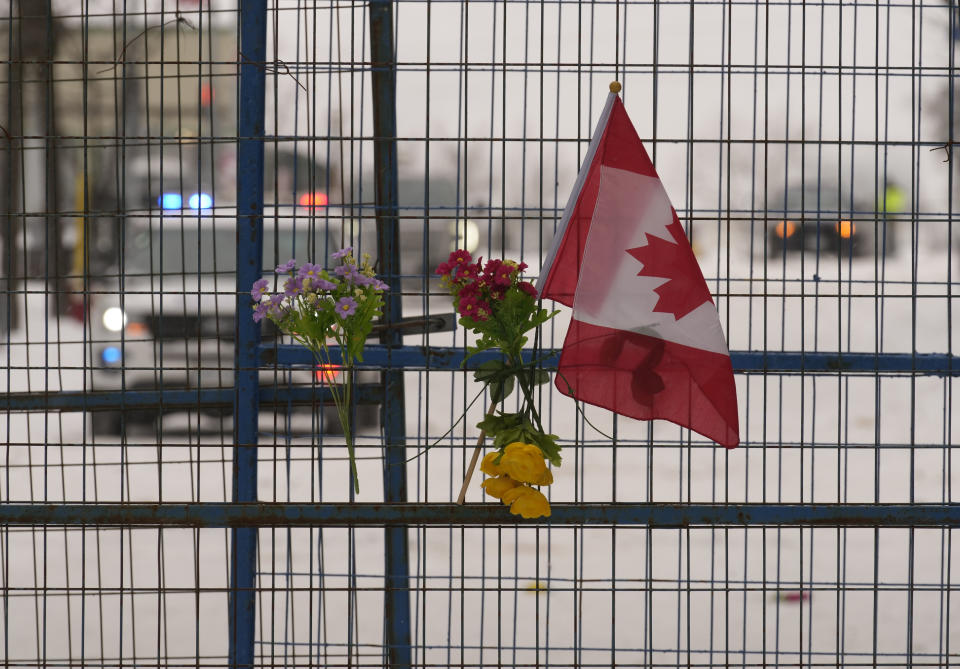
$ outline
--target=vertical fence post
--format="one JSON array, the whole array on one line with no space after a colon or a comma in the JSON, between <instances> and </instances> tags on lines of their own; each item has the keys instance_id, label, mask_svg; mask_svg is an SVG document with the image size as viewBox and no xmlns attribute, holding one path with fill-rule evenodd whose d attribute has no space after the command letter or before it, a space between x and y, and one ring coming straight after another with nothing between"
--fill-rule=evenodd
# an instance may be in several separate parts
<instances>
[{"instance_id":1,"label":"vertical fence post","mask_svg":"<svg viewBox=\"0 0 960 669\"><path fill-rule=\"evenodd\" d=\"M376 195L377 251L383 274L389 286L384 317L387 324L399 321L402 315L400 283L396 125L396 77L393 32L392 1L372 0L370 4L370 18ZM385 529L385 641L389 666L393 669L412 666L410 624L408 535L405 527L398 526ZM405 440L406 436L402 370L391 366L382 374L384 388L383 419L385 443L384 474L384 501L388 503L406 502ZM387 327L380 341L387 346L401 346L403 341L399 331Z\"/></svg>"},{"instance_id":2,"label":"vertical fence post","mask_svg":"<svg viewBox=\"0 0 960 669\"><path fill-rule=\"evenodd\" d=\"M233 498L234 502L255 502L257 495L258 364L257 349L260 343L260 329L252 320L250 287L262 274L263 163L264 159L266 28L266 0L244 0L240 6L240 79L238 104L237 193L237 281L234 417ZM237 528L232 530L231 579L229 621L229 663L232 668L252 667L254 660L255 610L255 577L257 542L257 528Z\"/></svg>"}]
</instances>

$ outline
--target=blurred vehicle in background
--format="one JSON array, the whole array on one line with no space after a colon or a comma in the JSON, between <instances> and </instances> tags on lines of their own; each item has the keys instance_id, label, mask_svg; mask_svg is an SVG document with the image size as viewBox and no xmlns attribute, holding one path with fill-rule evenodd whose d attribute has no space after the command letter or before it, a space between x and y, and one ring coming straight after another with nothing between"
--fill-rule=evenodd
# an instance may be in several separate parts
<instances>
[{"instance_id":1,"label":"blurred vehicle in background","mask_svg":"<svg viewBox=\"0 0 960 669\"><path fill-rule=\"evenodd\" d=\"M847 257L892 255L896 251L897 219L907 209L906 196L899 187L892 183L886 185L875 204L865 197L850 197L849 192L840 197L836 188L823 186L818 189L816 185L792 188L782 195L769 198L767 213L767 250L769 256L776 257L795 252L833 254Z\"/></svg>"},{"instance_id":2,"label":"blurred vehicle in background","mask_svg":"<svg viewBox=\"0 0 960 669\"><path fill-rule=\"evenodd\" d=\"M116 289L99 292L91 309L90 336L94 360L88 386L90 390L185 390L233 388L236 281L236 210L202 206L213 203L201 197L187 197L199 206L175 210L172 197L160 212L126 216L121 250L114 273ZM292 207L277 207L266 210L263 267L267 277L273 277L272 267L288 258L312 258L322 263L338 247L321 225L290 216ZM165 411L160 407L124 412L93 412L90 420L95 434L123 434L132 428L152 426ZM338 369L318 368L314 370L262 369L261 385L318 385L341 382ZM377 424L378 407L370 405L357 406L357 427L362 430ZM340 426L334 405L323 405L321 428L327 432L339 432ZM262 322L265 341L279 335L268 321ZM358 383L376 381L378 372L361 372ZM229 408L214 413L230 413Z\"/></svg>"},{"instance_id":3,"label":"blurred vehicle in background","mask_svg":"<svg viewBox=\"0 0 960 669\"><path fill-rule=\"evenodd\" d=\"M401 173L398 185L398 215L400 271L405 277L423 276L431 277L439 264L446 261L453 250L463 248L475 254L487 255L490 248L497 256L509 236L499 209L491 209L489 204L477 198L467 198L455 177L435 176L426 179L423 175L414 177ZM355 207L353 221L358 219L364 224L360 236L363 249L376 256L376 225L374 209L375 189L373 183L365 183L362 191L356 189L352 202L365 204ZM351 219L350 212L345 212L345 221Z\"/></svg>"},{"instance_id":4,"label":"blurred vehicle in background","mask_svg":"<svg viewBox=\"0 0 960 669\"><path fill-rule=\"evenodd\" d=\"M401 179L398 184L398 197L400 209L400 222L401 272L406 275L425 273L430 276L439 264L447 260L453 249L464 248L474 254L487 240L488 209L486 205L465 206L465 196L455 180L433 177L428 182L423 179Z\"/></svg>"}]
</instances>

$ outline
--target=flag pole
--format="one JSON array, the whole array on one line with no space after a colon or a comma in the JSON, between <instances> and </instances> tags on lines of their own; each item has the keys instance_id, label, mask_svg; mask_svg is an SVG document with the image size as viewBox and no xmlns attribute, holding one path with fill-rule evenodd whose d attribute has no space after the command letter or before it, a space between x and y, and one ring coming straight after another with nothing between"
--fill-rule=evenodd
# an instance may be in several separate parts
<instances>
[{"instance_id":1,"label":"flag pole","mask_svg":"<svg viewBox=\"0 0 960 669\"><path fill-rule=\"evenodd\" d=\"M537 292L542 296L547 286L547 281L553 270L553 262L562 245L573 210L578 200L587 177L592 162L598 149L613 107L614 101L618 99L618 94L622 88L620 82L614 81L609 85L610 93L599 118L587 152L565 208L553 240L551 247L544 259L536 285ZM572 307L572 298L569 303L562 300L559 301Z\"/></svg>"},{"instance_id":2,"label":"flag pole","mask_svg":"<svg viewBox=\"0 0 960 669\"><path fill-rule=\"evenodd\" d=\"M464 503L466 492L474 471L485 440L485 431L482 430L478 437L477 443L467 470L456 504L461 505ZM492 415L496 408L497 403L492 401L486 413L486 417Z\"/></svg>"}]
</instances>

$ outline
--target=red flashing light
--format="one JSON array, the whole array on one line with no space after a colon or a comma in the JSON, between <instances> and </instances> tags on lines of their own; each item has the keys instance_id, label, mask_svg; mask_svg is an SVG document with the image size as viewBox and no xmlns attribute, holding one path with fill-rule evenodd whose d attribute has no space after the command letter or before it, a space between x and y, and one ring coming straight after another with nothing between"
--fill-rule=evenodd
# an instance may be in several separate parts
<instances>
[{"instance_id":1,"label":"red flashing light","mask_svg":"<svg viewBox=\"0 0 960 669\"><path fill-rule=\"evenodd\" d=\"M315 374L317 381L325 383L331 383L335 382L341 368L339 365L331 364L324 364L322 363L317 365L317 368Z\"/></svg>"},{"instance_id":2,"label":"red flashing light","mask_svg":"<svg viewBox=\"0 0 960 669\"><path fill-rule=\"evenodd\" d=\"M200 88L200 100L201 106L206 107L210 106L214 99L214 89L210 83L203 83Z\"/></svg>"},{"instance_id":3,"label":"red flashing light","mask_svg":"<svg viewBox=\"0 0 960 669\"><path fill-rule=\"evenodd\" d=\"M318 207L326 206L328 203L328 198L325 193L318 191L311 193L305 193L300 196L298 202L299 205L305 207L309 207L313 206Z\"/></svg>"}]
</instances>

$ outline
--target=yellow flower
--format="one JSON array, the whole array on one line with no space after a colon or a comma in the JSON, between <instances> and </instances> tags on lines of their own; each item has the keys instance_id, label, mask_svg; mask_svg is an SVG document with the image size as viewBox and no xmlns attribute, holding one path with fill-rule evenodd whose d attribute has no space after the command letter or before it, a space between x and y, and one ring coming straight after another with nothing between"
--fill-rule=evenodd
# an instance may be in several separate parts
<instances>
[{"instance_id":1,"label":"yellow flower","mask_svg":"<svg viewBox=\"0 0 960 669\"><path fill-rule=\"evenodd\" d=\"M485 492L490 495L499 499L503 498L504 494L512 489L521 485L507 476L501 476L499 477L486 479L481 485Z\"/></svg>"},{"instance_id":2,"label":"yellow flower","mask_svg":"<svg viewBox=\"0 0 960 669\"><path fill-rule=\"evenodd\" d=\"M536 485L544 486L551 485L554 481L554 479L551 470L545 469L543 474L538 481L535 482Z\"/></svg>"},{"instance_id":3,"label":"yellow flower","mask_svg":"<svg viewBox=\"0 0 960 669\"><path fill-rule=\"evenodd\" d=\"M501 459L500 466L512 479L526 483L536 484L543 478L546 471L546 466L542 452L536 445L514 442L507 446Z\"/></svg>"},{"instance_id":4,"label":"yellow flower","mask_svg":"<svg viewBox=\"0 0 960 669\"><path fill-rule=\"evenodd\" d=\"M528 486L518 486L506 491L501 498L504 503L510 505L510 512L515 515L519 515L525 518L550 517L551 509L548 501L544 495L537 490Z\"/></svg>"},{"instance_id":5,"label":"yellow flower","mask_svg":"<svg viewBox=\"0 0 960 669\"><path fill-rule=\"evenodd\" d=\"M499 456L499 451L493 451L486 454L483 459L480 466L481 471L490 476L499 476L504 474L502 466L494 464L494 460Z\"/></svg>"}]
</instances>

